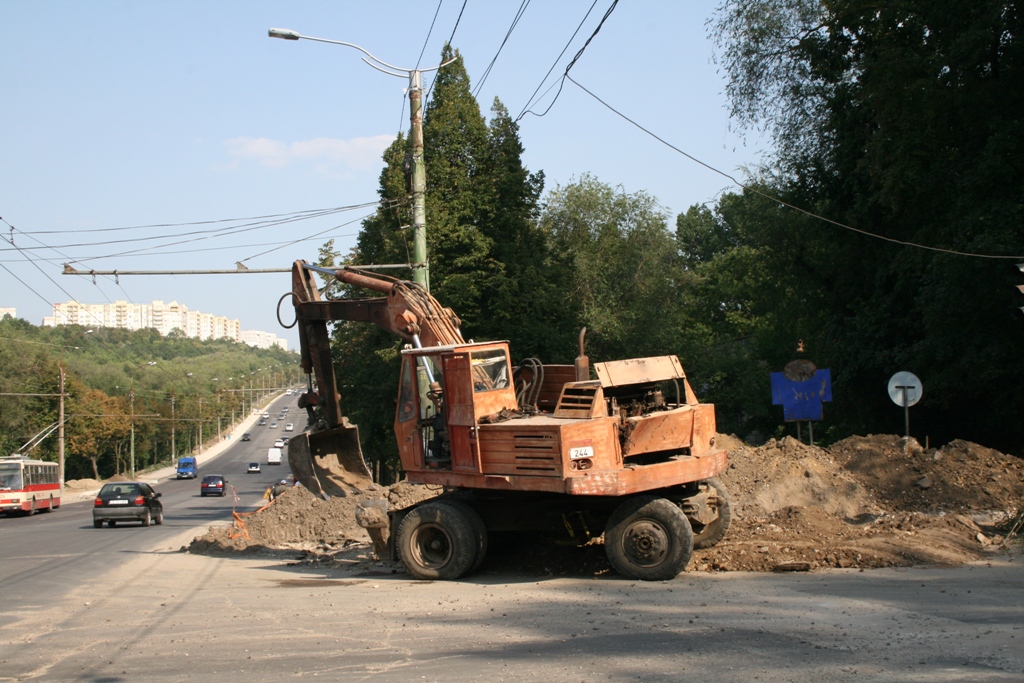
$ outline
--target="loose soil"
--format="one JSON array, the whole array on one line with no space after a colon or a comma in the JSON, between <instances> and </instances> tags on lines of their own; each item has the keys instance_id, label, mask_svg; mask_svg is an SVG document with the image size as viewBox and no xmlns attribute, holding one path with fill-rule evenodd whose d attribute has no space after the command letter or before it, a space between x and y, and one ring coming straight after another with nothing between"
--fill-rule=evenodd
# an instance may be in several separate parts
<instances>
[{"instance_id":1,"label":"loose soil","mask_svg":"<svg viewBox=\"0 0 1024 683\"><path fill-rule=\"evenodd\" d=\"M915 441L891 435L854 436L824 448L807 446L790 437L752 449L735 437L719 435L717 443L728 451L730 465L719 477L731 494L734 521L725 539L713 548L695 551L687 571L805 571L824 567L863 568L925 564L955 565L980 559L1000 550L1007 529L1019 515L1024 497L1024 460L965 441L954 441L938 449L925 450ZM234 527L213 527L187 548L196 553L263 553L283 550L300 551L303 561L338 562L369 570L400 571L400 565L372 560L367 532L354 522L358 501L353 497L322 500L296 486L263 510L238 517ZM513 534L493 537L482 571L517 571L530 574L587 576L610 572L599 538L582 548L569 548ZM401 483L384 490L390 509L399 509L442 493L438 488Z\"/></svg>"}]
</instances>

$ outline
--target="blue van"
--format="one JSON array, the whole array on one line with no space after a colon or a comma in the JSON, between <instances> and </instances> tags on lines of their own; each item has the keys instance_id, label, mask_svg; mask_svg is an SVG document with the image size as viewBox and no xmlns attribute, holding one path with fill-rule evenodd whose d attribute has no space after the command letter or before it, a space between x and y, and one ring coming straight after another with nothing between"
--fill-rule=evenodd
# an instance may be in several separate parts
<instances>
[{"instance_id":1,"label":"blue van","mask_svg":"<svg viewBox=\"0 0 1024 683\"><path fill-rule=\"evenodd\" d=\"M177 479L184 479L189 478L196 479L198 470L196 458L190 456L188 457L183 457L178 460L176 476Z\"/></svg>"}]
</instances>

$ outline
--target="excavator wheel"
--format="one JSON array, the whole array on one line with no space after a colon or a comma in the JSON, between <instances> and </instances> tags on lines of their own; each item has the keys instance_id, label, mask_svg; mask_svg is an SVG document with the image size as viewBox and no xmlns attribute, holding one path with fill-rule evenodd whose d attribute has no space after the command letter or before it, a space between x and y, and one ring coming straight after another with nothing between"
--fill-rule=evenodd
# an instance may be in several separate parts
<instances>
[{"instance_id":1,"label":"excavator wheel","mask_svg":"<svg viewBox=\"0 0 1024 683\"><path fill-rule=\"evenodd\" d=\"M647 580L670 580L683 571L691 558L693 547L693 533L687 517L676 504L666 499L649 496L637 496L626 500L611 514L605 532L605 549L610 563L617 572L630 579Z\"/></svg>"},{"instance_id":2,"label":"excavator wheel","mask_svg":"<svg viewBox=\"0 0 1024 683\"><path fill-rule=\"evenodd\" d=\"M716 500L713 504L709 499L709 506L714 509L716 516L709 524L702 525L691 522L694 532L694 549L701 549L713 547L724 538L731 524L731 499L724 485L717 478L710 478L705 481L713 490L712 494Z\"/></svg>"},{"instance_id":3,"label":"excavator wheel","mask_svg":"<svg viewBox=\"0 0 1024 683\"><path fill-rule=\"evenodd\" d=\"M399 526L396 539L399 555L407 571L416 578L428 580L454 580L464 575L473 567L479 552L479 539L466 512L458 507L432 501L415 508L408 513Z\"/></svg>"},{"instance_id":4,"label":"excavator wheel","mask_svg":"<svg viewBox=\"0 0 1024 683\"><path fill-rule=\"evenodd\" d=\"M470 569L471 572L479 568L485 557L488 547L488 535L486 526L479 514L468 504L460 500L447 498L438 502L453 507L464 515L476 535L477 541L477 553L476 558Z\"/></svg>"}]
</instances>

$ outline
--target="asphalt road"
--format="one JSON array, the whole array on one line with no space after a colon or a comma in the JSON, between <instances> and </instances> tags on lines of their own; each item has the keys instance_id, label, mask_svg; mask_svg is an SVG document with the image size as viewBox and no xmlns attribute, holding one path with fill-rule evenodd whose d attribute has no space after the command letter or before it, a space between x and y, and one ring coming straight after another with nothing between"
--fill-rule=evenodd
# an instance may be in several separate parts
<instances>
[{"instance_id":1,"label":"asphalt road","mask_svg":"<svg viewBox=\"0 0 1024 683\"><path fill-rule=\"evenodd\" d=\"M613 576L554 578L491 570L456 582L415 581L383 564L361 563L353 567L306 565L281 556L207 557L157 549L80 586L52 607L0 624L0 681L167 682L188 680L239 683L304 679L390 683L535 681L576 683L621 682L769 683L1016 682L1024 681L1024 565L1003 557L986 564L950 569L829 570L808 574L686 573L671 581L644 583Z\"/></svg>"},{"instance_id":2,"label":"asphalt road","mask_svg":"<svg viewBox=\"0 0 1024 683\"><path fill-rule=\"evenodd\" d=\"M1024 681L1024 562L1010 553L969 567L818 571L810 574L684 573L672 581L645 583L614 576L550 577L520 574L496 566L458 582L415 581L391 563L368 561L366 548L354 547L342 562L326 565L297 562L294 552L210 557L177 552L204 525L229 520L232 498L201 498L196 481L158 483L168 505L165 526L92 529L89 503L71 505L46 515L0 521L0 681L164 682L188 680L246 683L300 678L403 683L410 681L676 682L841 683ZM264 487L288 471L285 466L246 476L246 462L262 461L276 432L255 427L253 442L234 444L201 470L226 474L238 491L240 508L257 505Z\"/></svg>"},{"instance_id":3,"label":"asphalt road","mask_svg":"<svg viewBox=\"0 0 1024 683\"><path fill-rule=\"evenodd\" d=\"M251 510L258 506L267 487L279 479L291 477L287 463L269 468L266 464L266 452L276 439L294 435L283 430L285 423L291 420L300 431L305 425L305 413L298 410L295 396L283 396L274 401L268 409L272 415L266 427L251 426L251 442L238 441L200 467L198 479L177 480L169 469L154 473L163 476L140 475L140 479L155 482L154 488L162 494L165 516L164 525L145 528L133 523L123 523L114 528L92 528L92 500L64 504L57 510L28 517L0 517L0 592L3 612L16 613L50 605L84 580L91 580L130 561L136 555L168 542L186 530L200 531L213 523L230 521L233 504L239 510ZM234 495L201 497L200 481L203 474L223 474L234 488ZM254 461L262 464L262 473L246 474L247 464ZM283 406L289 406L289 419L276 420ZM268 429L271 420L279 422L278 429Z\"/></svg>"}]
</instances>

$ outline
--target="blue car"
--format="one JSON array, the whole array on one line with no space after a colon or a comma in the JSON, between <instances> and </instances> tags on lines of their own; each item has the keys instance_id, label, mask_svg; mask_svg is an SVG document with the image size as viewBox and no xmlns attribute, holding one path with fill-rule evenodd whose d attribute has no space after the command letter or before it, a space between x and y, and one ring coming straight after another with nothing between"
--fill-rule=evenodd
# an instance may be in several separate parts
<instances>
[{"instance_id":1,"label":"blue car","mask_svg":"<svg viewBox=\"0 0 1024 683\"><path fill-rule=\"evenodd\" d=\"M225 496L228 482L222 475L214 474L204 476L201 485L201 496L214 495Z\"/></svg>"}]
</instances>

